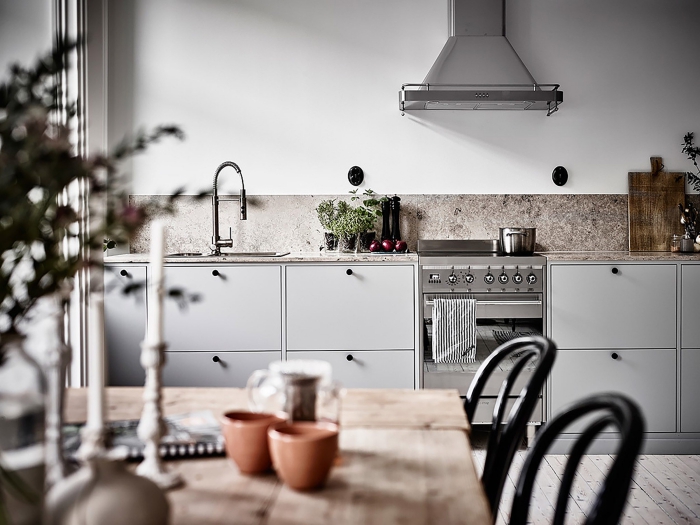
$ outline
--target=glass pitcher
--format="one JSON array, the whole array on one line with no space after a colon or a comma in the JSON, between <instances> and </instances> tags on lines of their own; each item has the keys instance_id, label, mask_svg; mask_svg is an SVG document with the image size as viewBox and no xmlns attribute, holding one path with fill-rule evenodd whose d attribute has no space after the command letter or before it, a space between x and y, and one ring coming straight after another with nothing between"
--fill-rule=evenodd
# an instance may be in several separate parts
<instances>
[{"instance_id":1,"label":"glass pitcher","mask_svg":"<svg viewBox=\"0 0 700 525\"><path fill-rule=\"evenodd\" d=\"M276 361L270 364L268 369L256 370L248 379L247 388L249 407L253 412L284 413L286 418L292 421L327 421L338 423L339 417L341 386L332 380L332 369L329 362L318 360L290 360L288 361Z\"/></svg>"}]
</instances>

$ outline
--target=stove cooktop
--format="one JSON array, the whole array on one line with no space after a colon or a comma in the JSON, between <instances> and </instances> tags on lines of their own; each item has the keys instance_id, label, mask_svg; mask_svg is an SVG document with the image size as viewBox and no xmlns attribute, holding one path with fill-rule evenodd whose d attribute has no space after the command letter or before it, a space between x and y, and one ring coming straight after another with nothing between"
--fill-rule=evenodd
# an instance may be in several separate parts
<instances>
[{"instance_id":1,"label":"stove cooktop","mask_svg":"<svg viewBox=\"0 0 700 525\"><path fill-rule=\"evenodd\" d=\"M422 283L424 292L485 292L489 293L518 292L541 292L544 274L545 257L540 255L506 255L501 253L498 240L418 240L418 251Z\"/></svg>"}]
</instances>

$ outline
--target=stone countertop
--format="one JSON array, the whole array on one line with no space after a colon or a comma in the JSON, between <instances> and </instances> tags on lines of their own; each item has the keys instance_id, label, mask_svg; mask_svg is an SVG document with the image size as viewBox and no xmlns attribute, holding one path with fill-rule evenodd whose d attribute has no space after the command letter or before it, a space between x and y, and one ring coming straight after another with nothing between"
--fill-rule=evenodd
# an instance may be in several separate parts
<instances>
[{"instance_id":1,"label":"stone countertop","mask_svg":"<svg viewBox=\"0 0 700 525\"><path fill-rule=\"evenodd\" d=\"M165 257L165 263L184 263L188 264L211 263L250 263L279 264L291 262L340 262L344 263L361 262L393 262L414 263L418 261L417 253L346 253L304 252L293 252L287 255L279 257L233 256L225 254L220 256L182 257ZM146 253L127 254L106 256L104 260L106 264L141 263L148 263L150 256Z\"/></svg>"},{"instance_id":2,"label":"stone countertop","mask_svg":"<svg viewBox=\"0 0 700 525\"><path fill-rule=\"evenodd\" d=\"M700 262L700 253L660 252L640 252L618 251L586 251L554 252L543 252L539 253L547 258L548 262L563 261L668 261L672 262L681 261L695 261Z\"/></svg>"},{"instance_id":3,"label":"stone countertop","mask_svg":"<svg viewBox=\"0 0 700 525\"><path fill-rule=\"evenodd\" d=\"M222 255L221 256L183 257L165 257L165 263L271 263L276 264L292 262L375 262L414 263L418 261L418 256L416 252L402 253L351 253L345 254L318 252L293 252L281 257L259 257ZM700 262L700 253L656 252L602 251L553 251L551 252L538 252L538 254L546 257L549 262L562 261L692 261ZM144 253L127 254L105 256L105 263L121 264L126 263L148 263L150 254Z\"/></svg>"}]
</instances>

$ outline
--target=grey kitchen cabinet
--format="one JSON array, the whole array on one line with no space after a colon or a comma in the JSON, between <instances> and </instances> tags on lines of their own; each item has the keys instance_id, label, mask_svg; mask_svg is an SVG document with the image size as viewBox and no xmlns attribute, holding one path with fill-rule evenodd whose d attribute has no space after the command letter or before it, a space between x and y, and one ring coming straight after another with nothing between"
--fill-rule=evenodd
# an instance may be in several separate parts
<instances>
[{"instance_id":1,"label":"grey kitchen cabinet","mask_svg":"<svg viewBox=\"0 0 700 525\"><path fill-rule=\"evenodd\" d=\"M145 339L146 321L146 306L145 287L127 295L122 292L126 285L146 282L146 265L108 265L104 271L105 294L104 306L105 312L105 342L107 357L107 384L111 386L144 386L145 374L140 362L141 342Z\"/></svg>"},{"instance_id":2,"label":"grey kitchen cabinet","mask_svg":"<svg viewBox=\"0 0 700 525\"><path fill-rule=\"evenodd\" d=\"M700 433L700 382L698 378L700 374L700 264L682 264L681 269L681 352L680 375L681 389L680 404L681 432L691 432Z\"/></svg>"},{"instance_id":3,"label":"grey kitchen cabinet","mask_svg":"<svg viewBox=\"0 0 700 525\"><path fill-rule=\"evenodd\" d=\"M410 351L353 351L291 351L287 353L287 359L319 359L331 363L333 374L333 379L346 388L414 388L414 353Z\"/></svg>"},{"instance_id":4,"label":"grey kitchen cabinet","mask_svg":"<svg viewBox=\"0 0 700 525\"><path fill-rule=\"evenodd\" d=\"M547 333L560 348L551 373L548 391L548 417L557 414L566 404L603 391L624 393L637 402L644 414L647 433L670 434L678 432L678 323L679 299L677 291L678 264L674 263L644 263L623 261L597 262L553 262L549 264ZM566 433L575 434L581 425L568 428Z\"/></svg>"},{"instance_id":5,"label":"grey kitchen cabinet","mask_svg":"<svg viewBox=\"0 0 700 525\"><path fill-rule=\"evenodd\" d=\"M333 365L334 377L346 387L412 388L416 385L415 346L415 265L355 262L343 266L332 262L279 264L266 262L258 264L179 263L165 265L166 289L181 288L189 294L198 294L201 299L182 308L171 298L164 301L164 336L167 348L163 377L165 386L245 386L248 377L254 370L267 367L272 361L302 357L327 360ZM139 362L140 348L146 329L146 299L135 308L132 297L126 300L106 296L107 330L117 349L109 354L115 373L113 385L143 385L144 373ZM137 278L146 280L146 264L135 267L141 272ZM348 361L346 351L352 351L354 361Z\"/></svg>"},{"instance_id":6,"label":"grey kitchen cabinet","mask_svg":"<svg viewBox=\"0 0 700 525\"><path fill-rule=\"evenodd\" d=\"M618 262L589 264L551 264L549 284L550 331L551 337L561 349L676 348L676 314L677 308L675 264L645 264Z\"/></svg>"},{"instance_id":7,"label":"grey kitchen cabinet","mask_svg":"<svg viewBox=\"0 0 700 525\"><path fill-rule=\"evenodd\" d=\"M248 378L254 370L267 368L270 362L281 359L280 352L182 352L177 351L173 352L167 352L165 365L163 369L163 385L175 387L245 387Z\"/></svg>"},{"instance_id":8,"label":"grey kitchen cabinet","mask_svg":"<svg viewBox=\"0 0 700 525\"><path fill-rule=\"evenodd\" d=\"M639 404L645 419L647 432L676 432L676 349L613 349L607 350L597 349L595 350L570 350L558 352L551 378L551 387L550 392L552 413L556 414L561 408L570 403L592 394L606 392L619 392L627 395ZM572 427L568 432L576 432L577 427Z\"/></svg>"},{"instance_id":9,"label":"grey kitchen cabinet","mask_svg":"<svg viewBox=\"0 0 700 525\"><path fill-rule=\"evenodd\" d=\"M700 264L682 264L681 270L681 348L692 348L696 349L700 348Z\"/></svg>"},{"instance_id":10,"label":"grey kitchen cabinet","mask_svg":"<svg viewBox=\"0 0 700 525\"><path fill-rule=\"evenodd\" d=\"M413 265L361 264L312 264L286 267L286 289L287 351L324 350L415 350L415 277Z\"/></svg>"},{"instance_id":11,"label":"grey kitchen cabinet","mask_svg":"<svg viewBox=\"0 0 700 525\"><path fill-rule=\"evenodd\" d=\"M269 264L251 265L209 264L205 265L168 265L165 272L166 287L184 288L187 292L200 295L200 300L181 308L174 300L165 300L164 332L169 351L282 351L282 303L281 266Z\"/></svg>"},{"instance_id":12,"label":"grey kitchen cabinet","mask_svg":"<svg viewBox=\"0 0 700 525\"><path fill-rule=\"evenodd\" d=\"M700 433L700 382L697 377L700 372L700 349L696 348L681 349L681 432L691 432Z\"/></svg>"}]
</instances>

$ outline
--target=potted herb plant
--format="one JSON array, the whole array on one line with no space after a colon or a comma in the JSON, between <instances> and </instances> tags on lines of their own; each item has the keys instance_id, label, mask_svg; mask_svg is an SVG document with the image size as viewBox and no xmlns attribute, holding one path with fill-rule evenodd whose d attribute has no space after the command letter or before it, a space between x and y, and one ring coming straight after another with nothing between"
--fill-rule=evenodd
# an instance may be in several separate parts
<instances>
[{"instance_id":1,"label":"potted herb plant","mask_svg":"<svg viewBox=\"0 0 700 525\"><path fill-rule=\"evenodd\" d=\"M370 189L365 190L361 196L357 194L357 189L351 191L350 203L333 199L321 201L316 209L319 221L325 230L325 247L327 251L338 250L344 252L352 252L359 248L368 251L369 245L376 235L374 230L377 218L381 215L380 206L385 197L377 199L375 193Z\"/></svg>"},{"instance_id":2,"label":"potted herb plant","mask_svg":"<svg viewBox=\"0 0 700 525\"><path fill-rule=\"evenodd\" d=\"M376 237L375 227L377 219L382 216L381 205L389 200L387 196L378 198L376 193L370 189L366 189L361 196L357 195L357 189L350 191L352 195L351 201L362 200L362 205L357 208L363 222L363 230L359 233L358 240L359 246L362 251L368 251L371 243Z\"/></svg>"},{"instance_id":3,"label":"potted herb plant","mask_svg":"<svg viewBox=\"0 0 700 525\"><path fill-rule=\"evenodd\" d=\"M333 251L337 249L337 238L334 232L334 224L336 213L336 204L335 199L328 199L320 202L317 207L316 210L319 222L324 229L324 248L328 251Z\"/></svg>"}]
</instances>

